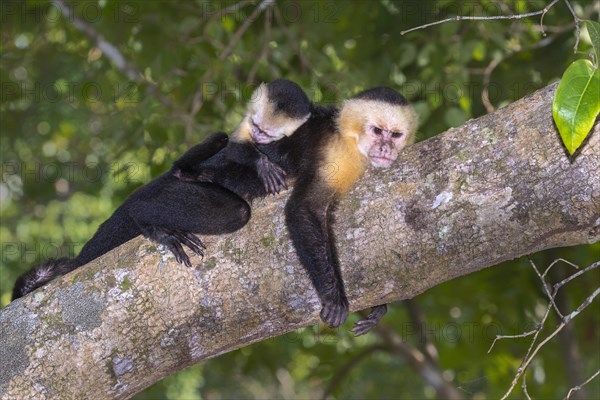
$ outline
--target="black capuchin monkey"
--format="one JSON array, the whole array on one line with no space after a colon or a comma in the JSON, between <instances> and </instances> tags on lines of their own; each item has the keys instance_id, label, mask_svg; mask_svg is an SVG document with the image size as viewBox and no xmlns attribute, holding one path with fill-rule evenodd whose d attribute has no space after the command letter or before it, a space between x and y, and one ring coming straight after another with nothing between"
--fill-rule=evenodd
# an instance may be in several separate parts
<instances>
[{"instance_id":1,"label":"black capuchin monkey","mask_svg":"<svg viewBox=\"0 0 600 400\"><path fill-rule=\"evenodd\" d=\"M202 257L204 245L193 233L212 235L228 233L238 230L248 222L251 211L247 201L279 191L285 184L285 172L267 159L266 155L258 150L250 138L269 147L269 142L291 134L310 116L310 102L303 91L294 82L278 80L260 86L254 94L246 116L234 133L229 144L227 134L217 132L203 142L190 148L174 165L171 170L134 192L98 230L94 236L84 246L76 258L50 259L19 277L13 290L13 300L23 296L59 276L72 271L141 234L167 247L174 254L177 261L191 268L191 263L183 248L183 244ZM199 172L205 181L195 179Z\"/></svg>"},{"instance_id":2,"label":"black capuchin monkey","mask_svg":"<svg viewBox=\"0 0 600 400\"><path fill-rule=\"evenodd\" d=\"M307 271L322 303L321 319L334 328L345 322L349 308L342 279L332 226L334 222L334 211L341 196L350 190L369 164L379 168L389 168L396 159L399 150L414 142L418 121L417 114L405 98L390 88L380 87L364 91L345 101L338 114L335 109L313 106L309 120L292 135L277 142L269 148L257 145L271 160L286 170L289 175L297 178L285 209L287 226L296 251L302 264ZM373 308L367 319L358 322L353 330L357 336L369 331L385 313L388 307L384 304Z\"/></svg>"}]
</instances>

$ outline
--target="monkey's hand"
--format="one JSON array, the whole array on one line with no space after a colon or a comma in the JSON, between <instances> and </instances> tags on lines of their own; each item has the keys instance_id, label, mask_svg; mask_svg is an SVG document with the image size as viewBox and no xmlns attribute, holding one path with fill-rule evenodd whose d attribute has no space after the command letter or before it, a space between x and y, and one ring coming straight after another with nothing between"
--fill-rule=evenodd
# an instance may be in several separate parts
<instances>
[{"instance_id":1,"label":"monkey's hand","mask_svg":"<svg viewBox=\"0 0 600 400\"><path fill-rule=\"evenodd\" d=\"M349 304L343 292L333 290L321 299L323 306L320 315L321 319L331 327L335 328L341 325L347 318L349 311Z\"/></svg>"},{"instance_id":2,"label":"monkey's hand","mask_svg":"<svg viewBox=\"0 0 600 400\"><path fill-rule=\"evenodd\" d=\"M286 174L284 170L276 164L269 160L267 156L261 153L259 160L257 162L257 169L258 175L262 182L267 193L268 194L276 194L283 190L288 188L286 180Z\"/></svg>"},{"instance_id":3,"label":"monkey's hand","mask_svg":"<svg viewBox=\"0 0 600 400\"><path fill-rule=\"evenodd\" d=\"M365 334L377 325L378 321L386 314L387 310L387 304L376 306L371 308L371 312L368 314L367 319L359 320L352 329L352 332L354 332L355 336L359 336Z\"/></svg>"}]
</instances>

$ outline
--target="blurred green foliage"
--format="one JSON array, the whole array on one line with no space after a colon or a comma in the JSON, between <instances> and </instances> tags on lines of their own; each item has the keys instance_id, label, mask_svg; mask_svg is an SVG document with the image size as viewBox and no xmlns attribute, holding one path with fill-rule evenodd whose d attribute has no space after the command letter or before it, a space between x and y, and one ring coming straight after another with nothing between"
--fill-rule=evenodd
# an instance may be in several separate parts
<instances>
[{"instance_id":1,"label":"blurred green foliage","mask_svg":"<svg viewBox=\"0 0 600 400\"><path fill-rule=\"evenodd\" d=\"M299 82L315 102L335 103L363 88L386 84L399 90L416 106L421 118L420 141L487 112L482 92L489 67L489 106L504 106L559 78L568 64L578 57L572 52L575 40L573 18L561 1L544 18L544 33L538 17L506 21L450 22L400 36L400 31L455 15L498 15L541 10L549 1L310 1L281 1L257 14L256 1L67 1L77 17L121 51L136 79L130 80L91 39L75 27L73 18L62 18L57 8L44 1L2 1L0 51L2 180L0 184L1 305L8 304L13 280L34 263L52 256L73 256L93 234L98 226L136 188L167 169L186 148L216 130L232 131L242 115L244 104L257 83L283 77ZM138 395L137 399L302 398L318 398L333 381L332 396L339 398L434 398L437 394L403 358L388 351L375 333L356 339L349 334L350 321L336 332L314 326L229 353L171 376ZM520 334L535 325L546 302L535 274L524 260L515 260L435 287L417 298L426 320L426 335L437 348L443 375L469 399L499 398L508 386L529 343L524 339L500 341L489 355L487 351L495 334ZM530 394L540 398L564 397L569 387L560 343L554 339L534 362L528 376ZM580 350L584 380L600 366L598 345L600 310L597 300L576 320L574 341ZM560 256L585 267L599 258L599 243L535 254L533 258L542 268ZM403 305L397 304L384 319L409 344L421 343ZM568 285L565 292L574 306L600 284L598 272ZM580 17L599 19L592 1L570 0ZM589 398L600 398L600 384L597 379L586 387ZM584 34L578 49L586 53L591 44Z\"/></svg>"}]
</instances>

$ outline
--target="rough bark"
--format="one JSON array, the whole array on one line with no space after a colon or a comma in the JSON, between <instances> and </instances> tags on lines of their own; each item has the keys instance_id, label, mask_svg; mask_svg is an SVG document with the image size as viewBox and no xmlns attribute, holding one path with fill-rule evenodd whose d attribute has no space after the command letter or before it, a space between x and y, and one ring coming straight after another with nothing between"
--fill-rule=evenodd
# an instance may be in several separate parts
<instances>
[{"instance_id":1,"label":"rough bark","mask_svg":"<svg viewBox=\"0 0 600 400\"><path fill-rule=\"evenodd\" d=\"M198 268L188 269L175 263L172 257L141 237L1 310L0 315L0 392L3 398L126 398L165 376L197 362L267 338L318 322L319 302L295 256L284 226L283 210L286 195L255 204L253 220L236 234L204 238L209 250L204 259L192 258ZM600 236L600 124L596 123L590 139L576 158L567 157L551 118L551 101L556 85L552 85L492 114L479 118L405 150L398 167L390 171L371 171L339 206L337 231L344 277L352 310L412 297L437 284L519 256L545 249L597 241Z\"/></svg>"}]
</instances>

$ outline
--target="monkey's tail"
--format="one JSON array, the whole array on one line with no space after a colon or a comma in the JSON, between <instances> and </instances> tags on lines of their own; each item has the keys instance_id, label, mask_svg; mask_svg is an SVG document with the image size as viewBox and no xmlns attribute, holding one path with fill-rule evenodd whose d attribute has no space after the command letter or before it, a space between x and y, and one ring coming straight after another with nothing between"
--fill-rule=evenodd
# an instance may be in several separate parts
<instances>
[{"instance_id":1,"label":"monkey's tail","mask_svg":"<svg viewBox=\"0 0 600 400\"><path fill-rule=\"evenodd\" d=\"M75 260L68 258L59 258L55 259L49 259L39 265L34 267L20 276L17 280L13 289L12 300L22 297L40 287L43 286L52 280L71 271L77 267Z\"/></svg>"}]
</instances>

